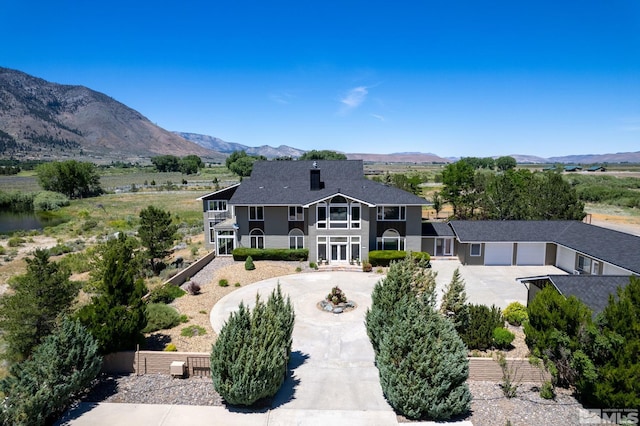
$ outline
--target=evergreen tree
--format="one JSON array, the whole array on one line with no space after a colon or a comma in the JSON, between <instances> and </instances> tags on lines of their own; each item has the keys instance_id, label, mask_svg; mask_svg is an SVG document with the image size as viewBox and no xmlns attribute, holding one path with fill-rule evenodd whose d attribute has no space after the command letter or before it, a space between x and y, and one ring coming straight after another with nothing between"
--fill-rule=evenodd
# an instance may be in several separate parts
<instances>
[{"instance_id":1,"label":"evergreen tree","mask_svg":"<svg viewBox=\"0 0 640 426\"><path fill-rule=\"evenodd\" d=\"M42 344L34 349L32 357L11 367L11 376L0 380L0 392L6 397L0 406L0 423L8 425L43 425L49 422L69 405L73 398L89 386L101 368L102 360L98 353L98 346L96 341L91 335L79 322L64 318L60 328L43 340Z\"/></svg>"},{"instance_id":2,"label":"evergreen tree","mask_svg":"<svg viewBox=\"0 0 640 426\"><path fill-rule=\"evenodd\" d=\"M372 343L374 351L378 351L380 343L389 326L392 322L391 316L404 296L410 294L424 300L425 305L435 306L435 279L436 273L425 267L425 262L415 262L409 255L401 261L391 263L389 270L385 278L376 283L372 295L372 306L366 313L366 323L367 333Z\"/></svg>"},{"instance_id":3,"label":"evergreen tree","mask_svg":"<svg viewBox=\"0 0 640 426\"><path fill-rule=\"evenodd\" d=\"M386 398L396 411L412 419L428 418L434 420L446 420L470 410L471 394L466 383L468 376L468 368L467 349L455 330L452 323L414 297L405 295L400 306L396 307L395 321L391 325L382 340L376 362L379 369L381 385Z\"/></svg>"},{"instance_id":4,"label":"evergreen tree","mask_svg":"<svg viewBox=\"0 0 640 426\"><path fill-rule=\"evenodd\" d=\"M69 312L71 306L79 291L78 284L69 280L71 273L67 267L49 260L49 254L48 250L36 249L33 258L27 259L27 271L24 275L16 276L10 283L13 293L0 298L0 328L4 333L3 337L7 346L4 356L11 361L19 361L28 357L33 349L48 335L53 331L58 324L60 318Z\"/></svg>"},{"instance_id":5,"label":"evergreen tree","mask_svg":"<svg viewBox=\"0 0 640 426\"><path fill-rule=\"evenodd\" d=\"M155 273L159 273L158 263L168 256L170 248L176 238L177 225L172 224L171 212L167 212L151 205L144 209L140 213L140 225L138 229L138 235L142 244L146 249L146 256L150 264L151 270Z\"/></svg>"},{"instance_id":6,"label":"evergreen tree","mask_svg":"<svg viewBox=\"0 0 640 426\"><path fill-rule=\"evenodd\" d=\"M459 268L456 268L450 281L444 291L440 311L448 318L453 321L454 327L459 334L468 327L469 319L469 315L468 306L466 302L467 299L464 280L460 277Z\"/></svg>"},{"instance_id":7,"label":"evergreen tree","mask_svg":"<svg viewBox=\"0 0 640 426\"><path fill-rule=\"evenodd\" d=\"M630 283L623 289L618 288L617 297L610 295L608 304L601 315L601 331L611 344L608 356L602 357L603 365L599 368L598 380L594 380L594 397L592 402L602 407L636 408L640 406L640 277L630 277Z\"/></svg>"},{"instance_id":8,"label":"evergreen tree","mask_svg":"<svg viewBox=\"0 0 640 426\"><path fill-rule=\"evenodd\" d=\"M235 405L251 405L261 400L275 395L283 383L290 355L294 318L293 308L288 297L285 301L278 284L265 305L257 295L255 308L251 311L241 303L238 311L232 314L220 332L211 354L211 368L213 384L216 390L227 403Z\"/></svg>"},{"instance_id":9,"label":"evergreen tree","mask_svg":"<svg viewBox=\"0 0 640 426\"><path fill-rule=\"evenodd\" d=\"M98 286L98 295L93 298L91 304L84 306L78 313L78 317L99 342L101 354L106 354L120 350L132 350L142 337L141 331L146 325L145 307L142 297L146 294L147 290L142 279L136 277L138 273L136 261L133 250L133 246L126 235L120 234L119 238L108 241L102 250L101 268L103 272L102 279Z\"/></svg>"}]
</instances>

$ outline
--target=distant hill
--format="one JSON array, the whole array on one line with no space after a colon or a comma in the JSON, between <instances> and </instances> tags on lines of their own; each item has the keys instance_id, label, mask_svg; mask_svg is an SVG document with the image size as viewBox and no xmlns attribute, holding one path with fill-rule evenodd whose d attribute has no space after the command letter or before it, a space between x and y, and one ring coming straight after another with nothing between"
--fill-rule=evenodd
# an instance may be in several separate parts
<instances>
[{"instance_id":1,"label":"distant hill","mask_svg":"<svg viewBox=\"0 0 640 426\"><path fill-rule=\"evenodd\" d=\"M613 153L609 154L597 154L575 155L548 158L548 162L551 163L587 164L614 163L640 163L640 151L636 152Z\"/></svg>"},{"instance_id":2,"label":"distant hill","mask_svg":"<svg viewBox=\"0 0 640 426\"><path fill-rule=\"evenodd\" d=\"M55 159L72 158L92 160L96 162L125 161L140 161L156 155L169 154L180 156L195 154L208 161L222 161L224 156L180 137L153 124L143 115L106 95L82 86L55 84L22 72L0 67L0 157L43 159Z\"/></svg>"},{"instance_id":3,"label":"distant hill","mask_svg":"<svg viewBox=\"0 0 640 426\"><path fill-rule=\"evenodd\" d=\"M178 132L174 133L189 141L199 144L200 146L226 154L230 154L235 151L240 151L244 150L247 154L254 155L262 155L269 159L280 157L288 156L296 158L305 153L306 151L284 145L273 147L266 145L256 147L252 147L237 143L225 141L216 137L194 133Z\"/></svg>"},{"instance_id":4,"label":"distant hill","mask_svg":"<svg viewBox=\"0 0 640 426\"><path fill-rule=\"evenodd\" d=\"M416 152L412 153L404 153L382 154L351 153L346 153L347 159L362 160L367 162L409 163L450 163L451 160L437 156L437 155L429 153L419 153Z\"/></svg>"}]
</instances>

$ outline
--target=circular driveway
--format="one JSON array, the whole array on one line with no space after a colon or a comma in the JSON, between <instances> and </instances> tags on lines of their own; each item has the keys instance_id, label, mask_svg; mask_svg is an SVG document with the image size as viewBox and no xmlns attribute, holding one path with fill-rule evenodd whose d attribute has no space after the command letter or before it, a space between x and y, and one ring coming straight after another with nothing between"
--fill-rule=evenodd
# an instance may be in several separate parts
<instances>
[{"instance_id":1,"label":"circular driveway","mask_svg":"<svg viewBox=\"0 0 640 426\"><path fill-rule=\"evenodd\" d=\"M219 332L231 312L236 311L241 301L250 308L254 306L257 293L264 302L279 282L283 294L290 297L296 316L293 334L291 370L281 391L276 397L275 405L297 409L393 411L382 394L377 369L374 364L374 353L366 332L364 321L367 308L371 306L371 293L376 282L382 279L383 275L358 272L315 272L284 276L255 283L239 289L222 298L212 309L210 318L214 331ZM339 314L324 312L316 306L337 284L346 294L347 298L357 303L357 308L352 311Z\"/></svg>"}]
</instances>

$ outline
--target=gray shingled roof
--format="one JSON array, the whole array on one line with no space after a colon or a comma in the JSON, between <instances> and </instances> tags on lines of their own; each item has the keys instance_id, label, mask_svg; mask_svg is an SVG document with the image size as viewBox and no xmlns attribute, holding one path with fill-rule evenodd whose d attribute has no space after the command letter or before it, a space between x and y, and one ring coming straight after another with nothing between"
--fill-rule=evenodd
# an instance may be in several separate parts
<instances>
[{"instance_id":1,"label":"gray shingled roof","mask_svg":"<svg viewBox=\"0 0 640 426\"><path fill-rule=\"evenodd\" d=\"M558 290L562 294L566 297L574 296L587 305L595 314L601 312L607 306L609 295L612 294L616 295L617 287L624 287L629 284L630 276L583 275L550 275L548 278Z\"/></svg>"},{"instance_id":2,"label":"gray shingled roof","mask_svg":"<svg viewBox=\"0 0 640 426\"><path fill-rule=\"evenodd\" d=\"M570 225L573 221L451 221L450 224L458 238L462 243L479 242L551 242Z\"/></svg>"},{"instance_id":3,"label":"gray shingled roof","mask_svg":"<svg viewBox=\"0 0 640 426\"><path fill-rule=\"evenodd\" d=\"M477 242L553 242L636 273L640 273L640 237L576 221L451 221L450 223L459 240L464 243Z\"/></svg>"},{"instance_id":4,"label":"gray shingled roof","mask_svg":"<svg viewBox=\"0 0 640 426\"><path fill-rule=\"evenodd\" d=\"M427 204L426 200L405 191L366 179L363 173L363 162L359 160L316 160L318 161L261 161L254 163L253 170L250 178L244 179L229 202L235 205L306 205L339 194L374 205L423 205ZM320 177L324 184L324 189L311 191L310 186L310 170L314 168L314 162L320 171Z\"/></svg>"},{"instance_id":5,"label":"gray shingled roof","mask_svg":"<svg viewBox=\"0 0 640 426\"><path fill-rule=\"evenodd\" d=\"M422 237L455 237L453 230L448 223L440 222L422 222Z\"/></svg>"},{"instance_id":6,"label":"gray shingled roof","mask_svg":"<svg viewBox=\"0 0 640 426\"><path fill-rule=\"evenodd\" d=\"M562 233L556 236L554 240L557 243L567 247L589 255L628 270L640 273L640 237L625 233L580 222L571 222L569 227Z\"/></svg>"}]
</instances>

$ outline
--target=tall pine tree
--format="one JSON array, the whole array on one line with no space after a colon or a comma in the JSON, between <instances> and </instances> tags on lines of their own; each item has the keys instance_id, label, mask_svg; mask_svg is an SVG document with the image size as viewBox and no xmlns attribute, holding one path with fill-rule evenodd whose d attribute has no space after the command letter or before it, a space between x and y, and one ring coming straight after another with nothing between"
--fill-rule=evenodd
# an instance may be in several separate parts
<instances>
[{"instance_id":1,"label":"tall pine tree","mask_svg":"<svg viewBox=\"0 0 640 426\"><path fill-rule=\"evenodd\" d=\"M13 292L0 298L0 328L4 333L3 338L7 345L4 356L11 361L19 361L28 357L33 349L37 345L56 328L61 317L68 313L79 291L79 285L69 280L71 273L68 268L49 260L49 251L37 249L34 254L33 258L27 259L27 272L23 275L17 276L9 283Z\"/></svg>"},{"instance_id":2,"label":"tall pine tree","mask_svg":"<svg viewBox=\"0 0 640 426\"><path fill-rule=\"evenodd\" d=\"M142 330L146 325L145 307L142 297L146 294L147 290L142 279L138 277L137 262L134 255L133 246L126 235L122 234L118 238L107 242L102 250L101 269L103 273L102 279L98 287L98 295L93 298L91 304L84 306L78 313L78 317L100 343L100 353L105 354L117 351L134 349L136 344L142 339Z\"/></svg>"},{"instance_id":3,"label":"tall pine tree","mask_svg":"<svg viewBox=\"0 0 640 426\"><path fill-rule=\"evenodd\" d=\"M440 309L443 314L452 321L457 332L460 334L468 327L469 321L469 308L466 302L467 299L464 280L460 277L459 268L456 268L450 281L444 291Z\"/></svg>"}]
</instances>

